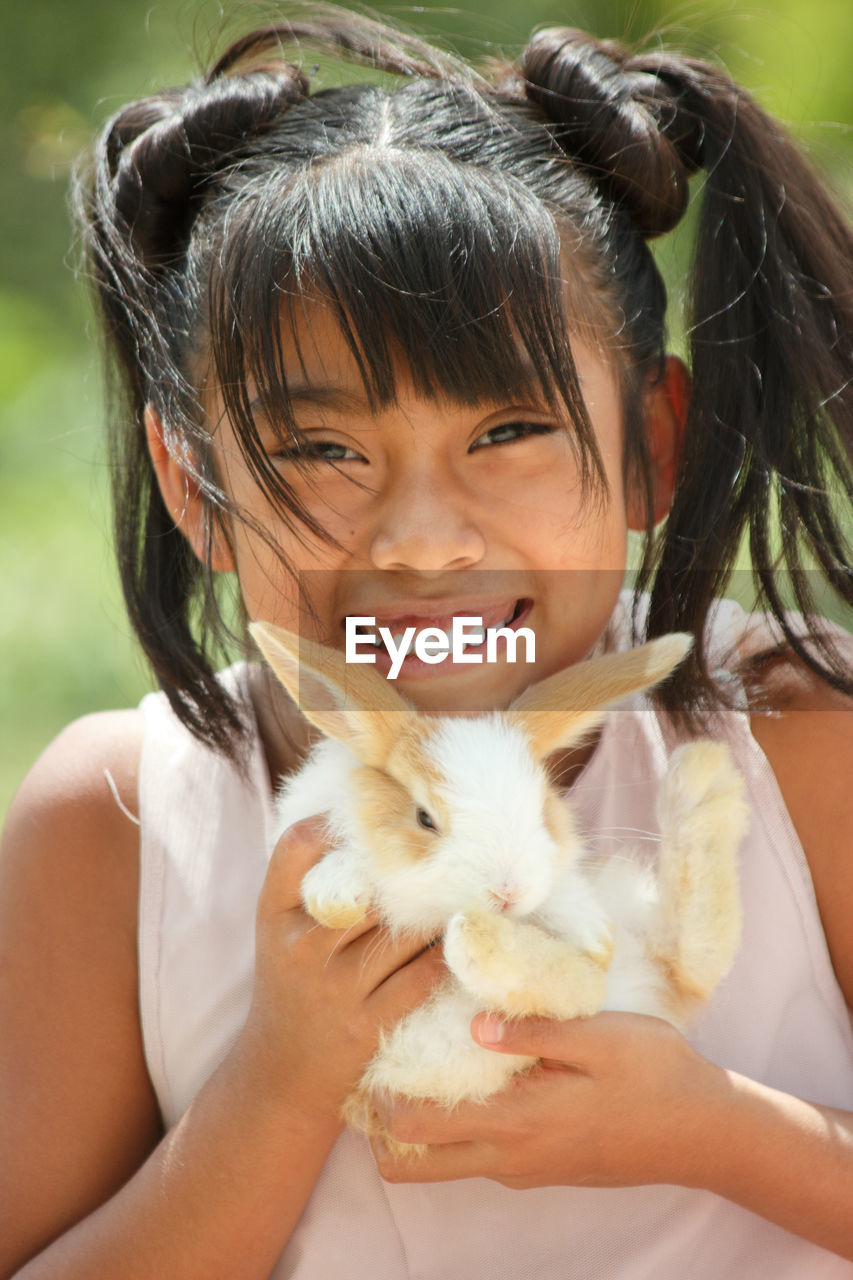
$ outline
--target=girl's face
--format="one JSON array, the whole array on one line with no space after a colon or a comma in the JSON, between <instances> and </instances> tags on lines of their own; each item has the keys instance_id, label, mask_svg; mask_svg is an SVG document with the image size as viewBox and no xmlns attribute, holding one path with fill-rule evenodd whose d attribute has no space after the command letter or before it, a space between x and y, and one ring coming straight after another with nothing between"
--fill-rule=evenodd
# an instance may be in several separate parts
<instances>
[{"instance_id":1,"label":"girl's face","mask_svg":"<svg viewBox=\"0 0 853 1280\"><path fill-rule=\"evenodd\" d=\"M301 353L285 365L294 413L314 456L309 472L298 465L261 417L257 429L269 456L334 543L289 530L261 490L243 458L229 421L221 414L213 436L217 468L230 498L250 519L232 521L231 549L249 619L264 619L346 650L347 618L373 618L398 638L408 627L452 629L454 617L476 617L487 627L528 628L535 636L535 660L527 662L525 643L519 643L514 663L501 642L490 662L484 644L466 649L463 660L428 664L412 652L399 666L396 689L425 711L471 711L504 706L528 685L586 656L605 630L624 578L629 510L622 470L622 412L616 379L607 361L587 347L575 346L577 370L606 475L608 492L583 491L580 466L567 425L537 394L506 402L467 404L423 399L400 379L398 403L375 414L369 409L358 367L331 315L319 304L308 305L298 332ZM387 675L392 661L384 645L375 651L363 642L358 652L376 655L376 669ZM254 521L268 531L273 547L250 527Z\"/></svg>"}]
</instances>

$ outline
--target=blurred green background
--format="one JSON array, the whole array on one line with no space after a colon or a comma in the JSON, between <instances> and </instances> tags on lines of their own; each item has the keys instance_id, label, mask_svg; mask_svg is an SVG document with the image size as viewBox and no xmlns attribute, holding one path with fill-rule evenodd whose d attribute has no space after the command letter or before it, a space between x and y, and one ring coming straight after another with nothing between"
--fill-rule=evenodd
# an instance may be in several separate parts
<instances>
[{"instance_id":1,"label":"blurred green background","mask_svg":"<svg viewBox=\"0 0 853 1280\"><path fill-rule=\"evenodd\" d=\"M65 722L89 710L134 703L149 685L123 616L109 552L106 469L101 448L102 405L96 345L85 288L77 278L67 205L71 164L103 121L126 100L193 73L221 43L222 26L244 28L275 9L174 0L25 0L4 10L0 72L0 155L4 197L0 211L0 587L0 816L32 759ZM777 0L763 7L734 0L677 4L651 0L472 0L463 9L375 4L417 29L443 33L455 47L468 54L518 48L533 25L553 22L585 27L601 35L640 39L656 29L671 43L720 60L800 136L850 205L853 104L853 4L848 0Z\"/></svg>"}]
</instances>

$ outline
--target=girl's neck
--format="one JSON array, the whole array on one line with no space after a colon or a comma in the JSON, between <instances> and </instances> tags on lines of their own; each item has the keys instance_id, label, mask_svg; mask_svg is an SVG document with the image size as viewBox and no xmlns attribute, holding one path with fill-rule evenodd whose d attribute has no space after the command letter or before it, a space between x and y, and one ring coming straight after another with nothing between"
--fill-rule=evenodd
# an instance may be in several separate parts
<instances>
[{"instance_id":1,"label":"girl's neck","mask_svg":"<svg viewBox=\"0 0 853 1280\"><path fill-rule=\"evenodd\" d=\"M269 668L264 665L252 665L249 676L249 690L273 791L277 788L283 778L296 769L318 737L318 733L300 712Z\"/></svg>"}]
</instances>

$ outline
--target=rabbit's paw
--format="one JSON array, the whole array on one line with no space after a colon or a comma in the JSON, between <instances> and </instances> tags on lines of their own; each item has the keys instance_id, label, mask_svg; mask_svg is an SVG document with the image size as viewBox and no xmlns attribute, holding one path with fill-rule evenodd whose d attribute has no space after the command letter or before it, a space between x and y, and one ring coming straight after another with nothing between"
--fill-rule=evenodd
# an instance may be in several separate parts
<instances>
[{"instance_id":1,"label":"rabbit's paw","mask_svg":"<svg viewBox=\"0 0 853 1280\"><path fill-rule=\"evenodd\" d=\"M607 972L611 951L590 955L526 922L483 910L471 910L453 917L447 928L444 945L446 962L461 984L488 1008L515 1016L538 1015L565 1019L593 1014L602 1008L607 994Z\"/></svg>"},{"instance_id":2,"label":"rabbit's paw","mask_svg":"<svg viewBox=\"0 0 853 1280\"><path fill-rule=\"evenodd\" d=\"M340 930L351 928L361 922L369 909L369 903L356 903L321 901L315 898L307 897L304 901L307 912L316 922L329 929Z\"/></svg>"},{"instance_id":3,"label":"rabbit's paw","mask_svg":"<svg viewBox=\"0 0 853 1280\"><path fill-rule=\"evenodd\" d=\"M346 929L358 924L367 913L371 905L370 899L362 878L336 851L331 851L303 876L301 887L303 903L308 914L321 925L333 929Z\"/></svg>"}]
</instances>

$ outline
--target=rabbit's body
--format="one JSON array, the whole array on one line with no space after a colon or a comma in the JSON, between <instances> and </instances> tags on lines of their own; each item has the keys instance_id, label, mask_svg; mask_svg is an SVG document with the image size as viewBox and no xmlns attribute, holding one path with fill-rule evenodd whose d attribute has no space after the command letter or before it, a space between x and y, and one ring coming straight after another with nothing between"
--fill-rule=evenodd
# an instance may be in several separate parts
<instances>
[{"instance_id":1,"label":"rabbit's body","mask_svg":"<svg viewBox=\"0 0 853 1280\"><path fill-rule=\"evenodd\" d=\"M669 637L632 654L657 653L657 665L624 654L595 660L531 689L507 711L466 718L420 717L390 690L377 707L375 682L353 710L342 712L344 676L336 655L318 678L341 691L341 706L331 713L306 713L334 737L319 742L299 771L286 780L276 803L276 834L304 817L325 814L331 848L302 880L305 909L322 925L346 929L373 907L390 930L442 937L449 977L428 999L387 1033L346 1109L347 1122L370 1133L379 1126L370 1098L379 1090L455 1105L464 1099L485 1099L534 1060L487 1051L470 1036L470 1020L479 1011L569 1019L612 1008L662 1017L681 1027L694 1004L706 998L733 962L740 924L736 850L746 825L742 783L723 744L697 741L674 752L659 798L660 842L656 866L648 866L631 849L598 863L588 858L567 800L551 785L542 760L557 743L572 740L602 718L601 706L660 678L686 650L683 638ZM559 682L570 711L548 706ZM262 639L267 654L280 635L265 627ZM293 672L274 663L287 684Z\"/></svg>"}]
</instances>

